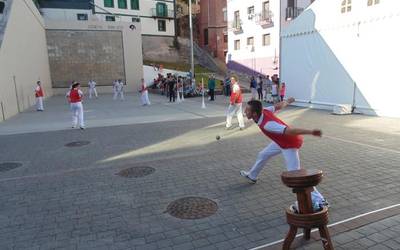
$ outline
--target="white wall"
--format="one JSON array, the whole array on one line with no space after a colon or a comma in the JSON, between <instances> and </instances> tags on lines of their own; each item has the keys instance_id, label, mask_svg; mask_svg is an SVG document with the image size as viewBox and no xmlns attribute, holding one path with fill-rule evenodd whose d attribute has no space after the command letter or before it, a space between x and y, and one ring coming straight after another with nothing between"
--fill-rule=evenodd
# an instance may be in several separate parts
<instances>
[{"instance_id":1,"label":"white wall","mask_svg":"<svg viewBox=\"0 0 400 250\"><path fill-rule=\"evenodd\" d=\"M380 4L367 7L367 1L353 1L351 13L341 13L341 0L324 1L320 0L314 3L283 31L282 44L282 80L286 82L288 94L308 103L324 104L328 107L338 104L355 104L357 111L364 113L400 117L400 110L396 101L400 92L400 86L397 81L398 77L398 65L397 58L400 58L400 51L398 47L400 40L397 30L400 25L400 1L394 0L380 1Z\"/></svg>"},{"instance_id":2,"label":"white wall","mask_svg":"<svg viewBox=\"0 0 400 250\"><path fill-rule=\"evenodd\" d=\"M89 18L87 19L91 20L95 20L100 19L97 17L92 15L92 11L91 10L87 10L63 9L58 9L42 8L41 11L43 15L43 17L47 20L60 20L77 21L77 14L87 14Z\"/></svg>"},{"instance_id":3,"label":"white wall","mask_svg":"<svg viewBox=\"0 0 400 250\"><path fill-rule=\"evenodd\" d=\"M274 58L279 58L279 28L280 12L279 14L280 6L279 1L270 1L270 10L273 14L273 20L274 24L272 27L264 28L256 22L256 17L252 20L248 20L247 7L254 6L255 15L261 13L263 0L249 0L245 2L241 0L229 0L227 3L228 25L228 55L230 60L249 65L249 59L254 61L253 65L256 71L267 73L265 69L262 68L266 62L271 63ZM234 12L240 10L240 18L242 22L243 33L235 34L231 28L234 17ZM270 34L270 46L263 46L263 34ZM255 51L251 52L251 46L247 45L247 37L254 37L254 45ZM234 50L234 40L240 40L240 50Z\"/></svg>"},{"instance_id":4,"label":"white wall","mask_svg":"<svg viewBox=\"0 0 400 250\"><path fill-rule=\"evenodd\" d=\"M173 2L141 0L139 3L139 10L132 10L130 4L129 0L127 2L127 9L118 9L118 0L114 0L114 8L104 7L104 0L95 0L96 7L94 12L100 12L104 14L105 10L116 14L121 14L119 21L132 22L132 15L137 16L141 18L142 31L143 35L150 35L175 36L175 28L174 19L159 19L162 20L166 20L166 32L158 31L158 25L157 18L152 18L152 9L156 8L156 2L166 3L168 11L173 11L174 7ZM104 21L106 13L103 18ZM128 15L130 16L123 16Z\"/></svg>"},{"instance_id":5,"label":"white wall","mask_svg":"<svg viewBox=\"0 0 400 250\"><path fill-rule=\"evenodd\" d=\"M46 96L52 95L51 82L44 25L41 15L31 0L13 0L11 10L0 50L0 101L3 105L4 115L6 119L31 106L35 102L34 89L36 86L36 81L40 79ZM4 120L0 106L0 121Z\"/></svg>"},{"instance_id":6,"label":"white wall","mask_svg":"<svg viewBox=\"0 0 400 250\"><path fill-rule=\"evenodd\" d=\"M273 13L273 17L274 25L269 28L262 28L261 25L257 24L255 20L248 20L247 10L249 6L254 6L256 14L262 12L262 4L265 0L249 0L245 1L241 0L230 0L227 5L228 23L228 50L232 60L242 60L252 58L274 57L275 55L279 56L279 18L280 20L279 11L279 1L270 1L270 9ZM234 12L240 10L240 17L242 21L243 33L235 34L230 30L234 17ZM263 34L269 34L271 35L271 42L269 46L262 46L262 42ZM247 37L254 37L254 41L255 53L252 53L249 46L247 46ZM234 41L240 39L240 50L234 50Z\"/></svg>"}]
</instances>

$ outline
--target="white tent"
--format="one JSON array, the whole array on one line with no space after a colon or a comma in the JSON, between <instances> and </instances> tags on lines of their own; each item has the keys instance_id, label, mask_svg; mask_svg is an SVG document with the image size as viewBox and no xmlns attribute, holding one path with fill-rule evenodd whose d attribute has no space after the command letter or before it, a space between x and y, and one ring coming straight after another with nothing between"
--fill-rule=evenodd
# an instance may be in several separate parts
<instances>
[{"instance_id":1,"label":"white tent","mask_svg":"<svg viewBox=\"0 0 400 250\"><path fill-rule=\"evenodd\" d=\"M400 23L400 1L394 0L369 1L365 0L348 1L338 0L317 0L281 32L281 80L287 84L287 96L294 96L301 105L332 109L333 106L341 104L350 104L355 108L355 112L388 116L400 117L400 105L396 100L400 95L400 79L397 74L400 69L400 35L399 31ZM342 7L346 9L342 14ZM348 6L350 1L350 12Z\"/></svg>"}]
</instances>

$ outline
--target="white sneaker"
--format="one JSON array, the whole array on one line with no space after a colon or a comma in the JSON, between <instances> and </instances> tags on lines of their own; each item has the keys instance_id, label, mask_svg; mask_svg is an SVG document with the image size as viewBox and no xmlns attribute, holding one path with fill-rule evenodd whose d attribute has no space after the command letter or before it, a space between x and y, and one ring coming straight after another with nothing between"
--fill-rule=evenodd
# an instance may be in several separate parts
<instances>
[{"instance_id":1,"label":"white sneaker","mask_svg":"<svg viewBox=\"0 0 400 250\"><path fill-rule=\"evenodd\" d=\"M253 179L249 177L249 173L247 171L241 170L240 173L240 175L244 177L252 183L256 184L255 183L258 181L255 179Z\"/></svg>"}]
</instances>

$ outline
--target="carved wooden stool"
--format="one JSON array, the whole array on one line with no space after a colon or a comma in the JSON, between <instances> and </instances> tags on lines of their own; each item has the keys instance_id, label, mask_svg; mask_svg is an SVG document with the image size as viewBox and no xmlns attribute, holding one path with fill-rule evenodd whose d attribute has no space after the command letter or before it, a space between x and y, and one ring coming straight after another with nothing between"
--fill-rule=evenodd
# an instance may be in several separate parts
<instances>
[{"instance_id":1,"label":"carved wooden stool","mask_svg":"<svg viewBox=\"0 0 400 250\"><path fill-rule=\"evenodd\" d=\"M298 228L304 228L304 238L309 241L310 237L311 228L318 228L320 234L324 249L329 250L333 250L333 247L327 226L328 222L328 208L324 207L321 211L313 212L311 193L314 189L320 182L322 180L323 174L321 170L311 170L299 169L301 170L283 172L281 176L282 182L287 186L293 189L293 191L297 196L298 207L299 213L293 213L290 209L286 209L287 222L290 226L290 229L285 239L283 246L283 250L288 250L296 235Z\"/></svg>"}]
</instances>

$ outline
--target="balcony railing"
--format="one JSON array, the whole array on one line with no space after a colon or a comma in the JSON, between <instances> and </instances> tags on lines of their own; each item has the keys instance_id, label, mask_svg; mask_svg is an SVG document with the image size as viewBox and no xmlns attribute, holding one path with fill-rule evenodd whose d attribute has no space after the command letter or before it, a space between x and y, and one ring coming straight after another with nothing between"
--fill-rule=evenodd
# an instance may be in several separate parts
<instances>
[{"instance_id":1,"label":"balcony railing","mask_svg":"<svg viewBox=\"0 0 400 250\"><path fill-rule=\"evenodd\" d=\"M235 34L240 33L244 32L243 31L242 26L242 21L239 19L235 19L235 20L231 22L230 27L230 28Z\"/></svg>"},{"instance_id":2,"label":"balcony railing","mask_svg":"<svg viewBox=\"0 0 400 250\"><path fill-rule=\"evenodd\" d=\"M292 20L294 19L301 14L304 10L304 8L293 7L289 7L287 8L286 9L286 20Z\"/></svg>"},{"instance_id":3,"label":"balcony railing","mask_svg":"<svg viewBox=\"0 0 400 250\"><path fill-rule=\"evenodd\" d=\"M174 17L174 11L170 10L160 11L155 8L152 8L151 11L152 13L152 17L157 18L164 18L173 19Z\"/></svg>"},{"instance_id":4,"label":"balcony railing","mask_svg":"<svg viewBox=\"0 0 400 250\"><path fill-rule=\"evenodd\" d=\"M273 20L273 13L270 11L264 11L258 15L257 22L260 25L264 28L272 27L274 25Z\"/></svg>"}]
</instances>

